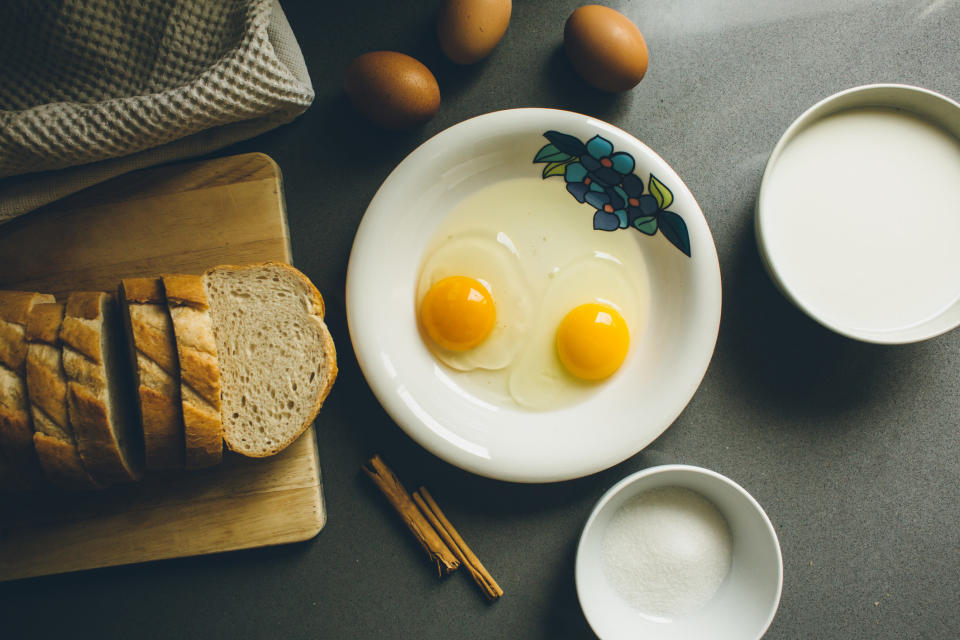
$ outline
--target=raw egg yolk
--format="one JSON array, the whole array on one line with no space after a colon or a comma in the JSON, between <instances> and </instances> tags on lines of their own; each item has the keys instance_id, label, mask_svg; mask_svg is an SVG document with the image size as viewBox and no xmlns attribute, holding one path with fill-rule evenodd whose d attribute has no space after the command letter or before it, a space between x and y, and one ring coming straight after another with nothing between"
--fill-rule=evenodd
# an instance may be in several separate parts
<instances>
[{"instance_id":1,"label":"raw egg yolk","mask_svg":"<svg viewBox=\"0 0 960 640\"><path fill-rule=\"evenodd\" d=\"M464 351L477 346L487 338L495 326L496 316L495 306L489 290L479 281L473 278L462 276L451 276L436 282L427 292L422 302L420 315L423 326L430 339L442 348L455 351Z\"/></svg>"},{"instance_id":2,"label":"raw egg yolk","mask_svg":"<svg viewBox=\"0 0 960 640\"><path fill-rule=\"evenodd\" d=\"M615 309L607 305L595 303L579 305L569 312L561 322L557 332L557 352L562 363L570 373L578 378L586 380L601 380L610 376L620 367L626 356L629 344L629 331L623 316Z\"/></svg>"}]
</instances>

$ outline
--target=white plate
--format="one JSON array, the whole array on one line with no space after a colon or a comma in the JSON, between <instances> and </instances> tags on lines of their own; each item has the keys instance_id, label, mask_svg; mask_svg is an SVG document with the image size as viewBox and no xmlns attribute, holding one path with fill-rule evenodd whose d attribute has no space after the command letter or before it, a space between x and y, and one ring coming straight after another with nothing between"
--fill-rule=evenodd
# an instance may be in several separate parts
<instances>
[{"instance_id":1,"label":"white plate","mask_svg":"<svg viewBox=\"0 0 960 640\"><path fill-rule=\"evenodd\" d=\"M424 447L446 461L477 474L508 481L529 482L561 481L597 472L630 457L649 444L673 422L694 394L709 364L716 341L721 309L721 288L718 260L710 231L692 194L662 158L624 131L588 116L550 109L516 109L478 116L436 135L411 153L388 177L368 207L355 238L347 273L347 312L351 338L361 368L374 393L395 422ZM672 202L662 209L680 216L687 226L690 258L659 232L651 237L630 228L616 232L633 234L642 245L650 278L650 306L644 332L631 344L631 355L619 371L585 402L558 410L538 412L494 404L476 396L457 380L459 374L439 363L423 343L417 325L415 289L426 246L442 218L467 195L494 182L522 176L539 177L548 162L534 163L534 157L547 143L544 132L559 131L585 142L599 135L636 160L634 172L643 182L648 195L651 173L672 192ZM585 233L606 233L592 230L590 216L585 216ZM566 179L560 175L551 178L562 191Z\"/></svg>"}]
</instances>

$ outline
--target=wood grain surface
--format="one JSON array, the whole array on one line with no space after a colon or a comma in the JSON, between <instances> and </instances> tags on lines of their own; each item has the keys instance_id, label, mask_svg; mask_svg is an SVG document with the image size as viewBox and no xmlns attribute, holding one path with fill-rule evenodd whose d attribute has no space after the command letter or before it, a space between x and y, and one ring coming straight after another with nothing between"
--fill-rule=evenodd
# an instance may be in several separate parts
<instances>
[{"instance_id":1,"label":"wood grain surface","mask_svg":"<svg viewBox=\"0 0 960 640\"><path fill-rule=\"evenodd\" d=\"M0 227L0 287L62 294L83 289L115 291L120 278L178 272L199 273L212 266L271 260L290 262L290 252L281 177L277 165L264 154L248 154L142 171L114 179ZM313 427L282 453L270 458L254 460L227 453L221 466L201 471L149 473L143 482L92 493L45 493L0 496L0 581L100 567L300 541L316 536L326 522Z\"/></svg>"}]
</instances>

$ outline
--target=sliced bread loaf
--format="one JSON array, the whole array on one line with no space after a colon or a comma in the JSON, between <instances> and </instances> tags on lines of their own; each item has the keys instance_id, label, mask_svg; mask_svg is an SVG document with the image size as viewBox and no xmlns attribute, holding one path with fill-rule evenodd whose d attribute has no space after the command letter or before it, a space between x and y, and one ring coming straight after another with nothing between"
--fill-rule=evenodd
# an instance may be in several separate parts
<instances>
[{"instance_id":1,"label":"sliced bread loaf","mask_svg":"<svg viewBox=\"0 0 960 640\"><path fill-rule=\"evenodd\" d=\"M38 458L48 480L54 485L69 489L97 489L103 486L94 479L85 468L76 445L68 415L67 384L62 365L62 355L59 334L64 314L64 305L53 303L37 304L30 313L26 328L28 347L26 359L26 380L34 429L33 440Z\"/></svg>"},{"instance_id":2,"label":"sliced bread loaf","mask_svg":"<svg viewBox=\"0 0 960 640\"><path fill-rule=\"evenodd\" d=\"M201 277L192 275L166 275L162 278L168 307L174 330L179 364L181 401L184 429L186 468L195 469L217 464L222 460L223 442L221 420L221 389L217 345L214 339L208 305Z\"/></svg>"},{"instance_id":3,"label":"sliced bread loaf","mask_svg":"<svg viewBox=\"0 0 960 640\"><path fill-rule=\"evenodd\" d=\"M25 367L27 351L26 324L31 311L38 304L55 302L54 296L32 292L14 291L0 291L0 448L3 452L4 463L2 473L6 489L18 489L39 485L43 479L33 442L33 431L25 378Z\"/></svg>"},{"instance_id":4,"label":"sliced bread loaf","mask_svg":"<svg viewBox=\"0 0 960 640\"><path fill-rule=\"evenodd\" d=\"M119 315L114 297L102 292L74 292L68 298L60 336L62 343L63 365L68 381L68 413L85 467L98 481L106 483L122 483L139 479L143 471L143 452L142 431L137 423L127 354Z\"/></svg>"},{"instance_id":5,"label":"sliced bread loaf","mask_svg":"<svg viewBox=\"0 0 960 640\"><path fill-rule=\"evenodd\" d=\"M307 277L288 265L277 262L252 265L215 267L204 274L203 283L212 318L222 382L222 408L224 439L230 449L247 456L262 457L277 453L295 440L314 420L337 375L335 346L324 322L324 303L320 294Z\"/></svg>"},{"instance_id":6,"label":"sliced bread loaf","mask_svg":"<svg viewBox=\"0 0 960 640\"><path fill-rule=\"evenodd\" d=\"M158 278L132 278L122 280L119 293L129 349L133 362L134 386L137 391L144 439L146 468L151 469L168 469L183 468L185 463L184 425L182 416L178 358L173 326L167 306L162 281Z\"/></svg>"}]
</instances>

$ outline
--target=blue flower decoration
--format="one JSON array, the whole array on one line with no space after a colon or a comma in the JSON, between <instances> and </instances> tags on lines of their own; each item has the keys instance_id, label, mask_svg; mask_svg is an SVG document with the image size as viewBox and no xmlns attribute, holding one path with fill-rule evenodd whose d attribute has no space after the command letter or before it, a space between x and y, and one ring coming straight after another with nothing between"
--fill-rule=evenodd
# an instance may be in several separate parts
<instances>
[{"instance_id":1,"label":"blue flower decoration","mask_svg":"<svg viewBox=\"0 0 960 640\"><path fill-rule=\"evenodd\" d=\"M627 196L626 210L628 219L628 225L636 228L647 235L654 235L658 229L657 214L660 207L655 197L649 194L643 195L644 187L643 182L637 175L632 174L625 177L622 184L623 189Z\"/></svg>"},{"instance_id":2,"label":"blue flower decoration","mask_svg":"<svg viewBox=\"0 0 960 640\"><path fill-rule=\"evenodd\" d=\"M629 220L627 209L628 195L621 187L613 187L600 191L589 191L586 196L586 201L597 210L594 215L593 226L595 230L612 231L623 228L627 228Z\"/></svg>"},{"instance_id":3,"label":"blue flower decoration","mask_svg":"<svg viewBox=\"0 0 960 640\"><path fill-rule=\"evenodd\" d=\"M586 202L586 196L589 191L603 191L601 184L595 179L581 162L571 162L565 166L564 176L567 184L567 190L581 203Z\"/></svg>"},{"instance_id":4,"label":"blue flower decoration","mask_svg":"<svg viewBox=\"0 0 960 640\"><path fill-rule=\"evenodd\" d=\"M620 152L614 152L612 144L607 140L599 136L595 136L586 143L586 153L580 157L580 162L594 180L605 186L612 186L619 185L627 174L631 174L635 166L634 159L628 153Z\"/></svg>"},{"instance_id":5,"label":"blue flower decoration","mask_svg":"<svg viewBox=\"0 0 960 640\"><path fill-rule=\"evenodd\" d=\"M563 174L567 189L579 202L590 204L594 209L593 226L595 230L612 231L631 227L651 237L659 232L672 244L687 256L691 257L691 246L687 227L682 217L668 209L673 202L673 192L651 173L646 194L643 180L634 174L635 161L629 153L615 152L612 143L597 134L585 144L576 137L556 131L546 131L543 136L550 142L539 150L533 162L545 164L542 174L543 179Z\"/></svg>"}]
</instances>

